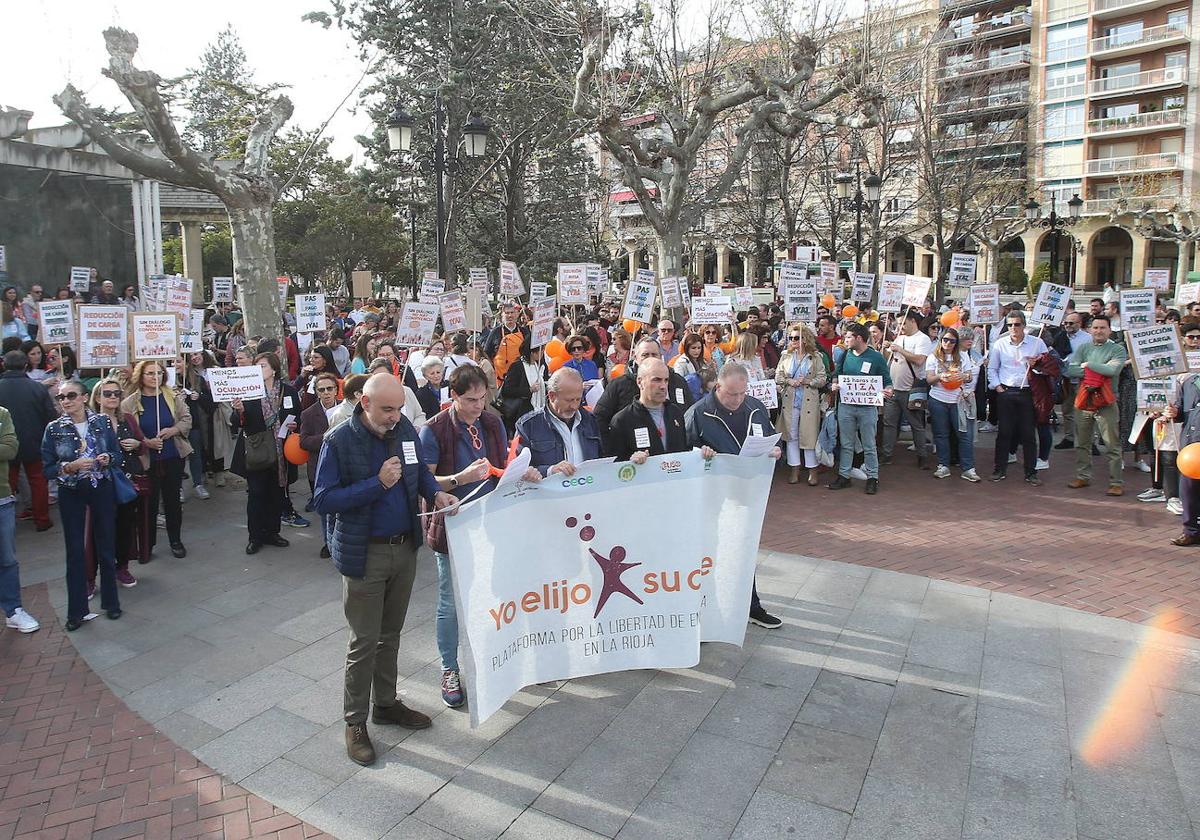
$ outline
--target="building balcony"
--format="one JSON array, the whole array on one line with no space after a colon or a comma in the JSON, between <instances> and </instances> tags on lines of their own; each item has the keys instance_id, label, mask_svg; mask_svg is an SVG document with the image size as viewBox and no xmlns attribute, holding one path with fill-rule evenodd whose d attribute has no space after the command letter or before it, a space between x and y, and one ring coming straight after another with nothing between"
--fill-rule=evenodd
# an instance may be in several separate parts
<instances>
[{"instance_id":1,"label":"building balcony","mask_svg":"<svg viewBox=\"0 0 1200 840\"><path fill-rule=\"evenodd\" d=\"M1092 15L1093 19L1106 19L1150 10L1167 5L1175 0L1095 0Z\"/></svg>"},{"instance_id":2,"label":"building balcony","mask_svg":"<svg viewBox=\"0 0 1200 840\"><path fill-rule=\"evenodd\" d=\"M1086 175L1091 176L1103 176L1145 172L1168 171L1182 168L1183 156L1177 153L1161 153L1126 157L1093 159L1086 161Z\"/></svg>"},{"instance_id":3,"label":"building balcony","mask_svg":"<svg viewBox=\"0 0 1200 840\"><path fill-rule=\"evenodd\" d=\"M1027 0L939 0L939 13L943 18L961 16L967 13L996 7L1003 8L1011 8L1019 6L1028 6Z\"/></svg>"},{"instance_id":4,"label":"building balcony","mask_svg":"<svg viewBox=\"0 0 1200 840\"><path fill-rule=\"evenodd\" d=\"M1115 136L1182 127L1185 121L1185 109L1175 108L1167 110L1143 113L1127 116L1092 119L1087 122L1087 130L1090 135L1102 134L1106 136Z\"/></svg>"},{"instance_id":5,"label":"building balcony","mask_svg":"<svg viewBox=\"0 0 1200 840\"><path fill-rule=\"evenodd\" d=\"M1111 58L1186 42L1188 38L1188 23L1171 23L1142 29L1138 34L1117 34L1093 38L1090 43L1090 50L1093 58Z\"/></svg>"},{"instance_id":6,"label":"building balcony","mask_svg":"<svg viewBox=\"0 0 1200 840\"><path fill-rule=\"evenodd\" d=\"M991 111L1000 111L1008 109L1026 109L1029 99L1027 90L1018 92L972 97L961 97L939 101L936 106L936 113L940 116L974 116Z\"/></svg>"},{"instance_id":7,"label":"building balcony","mask_svg":"<svg viewBox=\"0 0 1200 840\"><path fill-rule=\"evenodd\" d=\"M1078 2L1048 11L1045 17L1045 23L1050 24L1055 23L1076 18L1088 16L1088 3L1084 0L1084 2Z\"/></svg>"},{"instance_id":8,"label":"building balcony","mask_svg":"<svg viewBox=\"0 0 1200 840\"><path fill-rule=\"evenodd\" d=\"M947 63L942 69L940 80L959 79L1000 70L1028 69L1030 61L1030 53L1028 49L1022 49L1014 52L982 57L966 61Z\"/></svg>"},{"instance_id":9,"label":"building balcony","mask_svg":"<svg viewBox=\"0 0 1200 840\"><path fill-rule=\"evenodd\" d=\"M1123 198L1086 199L1082 211L1083 215L1108 215L1122 200L1129 209L1140 209L1145 206L1152 210L1168 211L1177 205L1179 201L1179 196L1131 196Z\"/></svg>"},{"instance_id":10,"label":"building balcony","mask_svg":"<svg viewBox=\"0 0 1200 840\"><path fill-rule=\"evenodd\" d=\"M976 148L980 149L1007 146L1017 144L1024 145L1027 138L1025 129L1008 129L999 131L985 131L957 136L946 136L941 138L940 143L943 150L950 150Z\"/></svg>"},{"instance_id":11,"label":"building balcony","mask_svg":"<svg viewBox=\"0 0 1200 840\"><path fill-rule=\"evenodd\" d=\"M947 35L943 43L947 45L976 40L983 40L1001 37L1029 30L1032 22L1032 15L1027 12L1009 14L983 22L961 26L960 28L947 30Z\"/></svg>"},{"instance_id":12,"label":"building balcony","mask_svg":"<svg viewBox=\"0 0 1200 840\"><path fill-rule=\"evenodd\" d=\"M1189 75L1183 67L1161 68L1130 74L1093 79L1088 81L1088 93L1092 98L1118 96L1142 92L1159 88L1172 88L1189 84Z\"/></svg>"}]
</instances>

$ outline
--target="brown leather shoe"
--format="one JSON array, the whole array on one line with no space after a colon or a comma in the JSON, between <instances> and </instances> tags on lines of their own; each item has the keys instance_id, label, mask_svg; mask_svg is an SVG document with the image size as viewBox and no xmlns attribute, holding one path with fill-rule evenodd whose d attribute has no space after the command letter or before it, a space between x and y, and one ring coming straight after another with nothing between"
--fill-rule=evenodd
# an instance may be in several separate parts
<instances>
[{"instance_id":1,"label":"brown leather shoe","mask_svg":"<svg viewBox=\"0 0 1200 840\"><path fill-rule=\"evenodd\" d=\"M1187 546L1200 545L1200 535L1192 535L1185 533L1171 540L1171 544L1178 546Z\"/></svg>"},{"instance_id":2,"label":"brown leather shoe","mask_svg":"<svg viewBox=\"0 0 1200 840\"><path fill-rule=\"evenodd\" d=\"M1067 483L1067 487L1070 489L1078 489L1090 486L1090 480L1076 478Z\"/></svg>"},{"instance_id":3,"label":"brown leather shoe","mask_svg":"<svg viewBox=\"0 0 1200 840\"><path fill-rule=\"evenodd\" d=\"M364 766L372 765L376 759L376 753L368 733L366 723L347 725L345 736L348 757L357 764Z\"/></svg>"},{"instance_id":4,"label":"brown leather shoe","mask_svg":"<svg viewBox=\"0 0 1200 840\"><path fill-rule=\"evenodd\" d=\"M1116 497L1123 495L1123 486L1118 484L1110 484L1106 492L1106 495Z\"/></svg>"},{"instance_id":5,"label":"brown leather shoe","mask_svg":"<svg viewBox=\"0 0 1200 840\"><path fill-rule=\"evenodd\" d=\"M431 718L423 713L408 708L398 700L394 705L385 707L376 705L373 707L372 722L378 724L391 724L414 730L427 728L431 726Z\"/></svg>"}]
</instances>

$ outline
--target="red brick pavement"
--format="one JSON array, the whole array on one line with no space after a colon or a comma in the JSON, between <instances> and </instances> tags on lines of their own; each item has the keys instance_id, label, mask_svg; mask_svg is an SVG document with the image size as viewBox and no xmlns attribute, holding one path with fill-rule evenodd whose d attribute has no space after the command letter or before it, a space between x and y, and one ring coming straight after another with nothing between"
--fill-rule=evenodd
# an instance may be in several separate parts
<instances>
[{"instance_id":1,"label":"red brick pavement","mask_svg":"<svg viewBox=\"0 0 1200 840\"><path fill-rule=\"evenodd\" d=\"M79 656L56 620L42 584L23 591L26 608L42 621L42 630L26 636L9 629L0 633L0 817L0 840L13 838L117 840L121 838L203 838L299 840L328 836L224 779L146 723L117 699Z\"/></svg>"},{"instance_id":2,"label":"red brick pavement","mask_svg":"<svg viewBox=\"0 0 1200 840\"><path fill-rule=\"evenodd\" d=\"M897 465L883 467L878 496L865 497L862 482L836 493L823 487L833 473L823 473L821 486L787 485L785 468L779 469L762 535L764 548L888 569L1010 593L1141 623L1168 606L1180 611L1170 629L1200 637L1200 548L1177 548L1168 541L1181 532L1180 519L1167 513L1163 503L1141 503L1134 495L1150 486L1150 476L1129 470L1124 472L1126 495L1120 498L1105 497L1107 472L1101 459L1095 458L1092 487L1069 491L1073 453L1054 451L1042 488L1025 485L1019 463L1010 466L1007 481L990 484L992 451L977 452L982 483L974 485L959 479L957 467L951 479L935 480L930 472L916 470L914 453L897 455Z\"/></svg>"}]
</instances>

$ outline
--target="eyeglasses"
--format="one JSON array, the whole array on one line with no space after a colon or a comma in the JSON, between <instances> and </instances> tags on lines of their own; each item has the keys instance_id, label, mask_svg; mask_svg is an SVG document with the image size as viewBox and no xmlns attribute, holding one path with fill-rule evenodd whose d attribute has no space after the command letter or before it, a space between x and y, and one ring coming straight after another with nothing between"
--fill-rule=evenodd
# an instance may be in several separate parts
<instances>
[{"instance_id":1,"label":"eyeglasses","mask_svg":"<svg viewBox=\"0 0 1200 840\"><path fill-rule=\"evenodd\" d=\"M1200 340L1200 334L1189 334L1185 336L1185 340Z\"/></svg>"},{"instance_id":2,"label":"eyeglasses","mask_svg":"<svg viewBox=\"0 0 1200 840\"><path fill-rule=\"evenodd\" d=\"M800 341L802 340L802 336L800 335L790 335L789 337L789 341Z\"/></svg>"},{"instance_id":3,"label":"eyeglasses","mask_svg":"<svg viewBox=\"0 0 1200 840\"><path fill-rule=\"evenodd\" d=\"M941 339L942 343L952 344L956 344L960 341L957 339L945 337Z\"/></svg>"},{"instance_id":4,"label":"eyeglasses","mask_svg":"<svg viewBox=\"0 0 1200 840\"><path fill-rule=\"evenodd\" d=\"M569 352L583 352L585 348L577 345L569 348Z\"/></svg>"},{"instance_id":5,"label":"eyeglasses","mask_svg":"<svg viewBox=\"0 0 1200 840\"><path fill-rule=\"evenodd\" d=\"M56 395L55 399L59 402L65 402L70 400L77 399L83 395L80 393L68 393Z\"/></svg>"},{"instance_id":6,"label":"eyeglasses","mask_svg":"<svg viewBox=\"0 0 1200 840\"><path fill-rule=\"evenodd\" d=\"M110 391L106 390L101 392L101 396L105 398L119 398L123 395L121 391Z\"/></svg>"},{"instance_id":7,"label":"eyeglasses","mask_svg":"<svg viewBox=\"0 0 1200 840\"><path fill-rule=\"evenodd\" d=\"M675 331L674 328L660 328L659 331L661 333L672 333Z\"/></svg>"},{"instance_id":8,"label":"eyeglasses","mask_svg":"<svg viewBox=\"0 0 1200 840\"><path fill-rule=\"evenodd\" d=\"M336 392L336 387L332 386L328 386L326 387L318 387L315 389L317 393Z\"/></svg>"},{"instance_id":9,"label":"eyeglasses","mask_svg":"<svg viewBox=\"0 0 1200 840\"><path fill-rule=\"evenodd\" d=\"M1007 326L1012 327L1025 327L1024 323L1019 321L1014 321L1012 322L1007 322Z\"/></svg>"}]
</instances>

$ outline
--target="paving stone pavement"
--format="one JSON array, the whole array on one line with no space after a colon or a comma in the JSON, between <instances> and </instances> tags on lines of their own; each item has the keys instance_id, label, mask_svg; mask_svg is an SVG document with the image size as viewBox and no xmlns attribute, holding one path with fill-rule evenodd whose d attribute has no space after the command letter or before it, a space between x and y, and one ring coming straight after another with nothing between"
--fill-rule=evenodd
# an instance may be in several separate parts
<instances>
[{"instance_id":1,"label":"paving stone pavement","mask_svg":"<svg viewBox=\"0 0 1200 840\"><path fill-rule=\"evenodd\" d=\"M433 626L436 575L431 556L423 551L399 659L404 701L435 716L432 729L414 733L372 726L381 759L364 769L345 758L341 722L341 674L346 640L337 574L319 557L316 528L286 531L293 548L244 556L243 496L231 487L185 505L186 560L163 557L137 570L139 587L122 591L125 618L94 621L68 638L116 697L200 764L224 774L226 788L256 796L318 830L343 838L673 838L1022 838L1113 840L1193 838L1200 805L1200 640L1182 634L1159 634L1137 624L960 583L781 551L760 552L759 593L786 624L773 632L750 626L743 649L711 643L695 669L611 674L525 689L479 730L440 703ZM54 612L63 613L61 533L19 528L18 547L25 584L46 581ZM1124 677L1120 722L1139 736L1103 760L1095 759L1094 727ZM809 517L801 496L785 485L775 488L770 516ZM1042 503L1008 488L970 488L956 492L996 491L1011 505ZM1158 668L1129 667L1135 656L1149 650ZM810 554L822 554L829 535L812 536ZM53 624L53 610L42 604L39 618ZM17 728L2 716L8 744ZM0 840L16 832L0 821Z\"/></svg>"}]
</instances>

